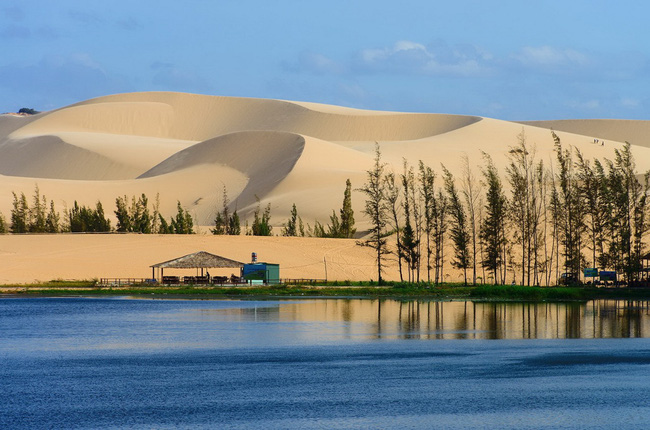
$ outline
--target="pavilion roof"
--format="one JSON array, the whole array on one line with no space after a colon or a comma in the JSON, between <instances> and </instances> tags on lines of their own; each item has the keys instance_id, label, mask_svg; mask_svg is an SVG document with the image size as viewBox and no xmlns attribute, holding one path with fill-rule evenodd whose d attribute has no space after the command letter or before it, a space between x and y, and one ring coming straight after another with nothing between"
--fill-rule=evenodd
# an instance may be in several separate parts
<instances>
[{"instance_id":1,"label":"pavilion roof","mask_svg":"<svg viewBox=\"0 0 650 430\"><path fill-rule=\"evenodd\" d=\"M244 263L216 255L204 251L200 251L195 253L186 255L175 259L155 264L150 266L154 268L240 268L244 266Z\"/></svg>"}]
</instances>

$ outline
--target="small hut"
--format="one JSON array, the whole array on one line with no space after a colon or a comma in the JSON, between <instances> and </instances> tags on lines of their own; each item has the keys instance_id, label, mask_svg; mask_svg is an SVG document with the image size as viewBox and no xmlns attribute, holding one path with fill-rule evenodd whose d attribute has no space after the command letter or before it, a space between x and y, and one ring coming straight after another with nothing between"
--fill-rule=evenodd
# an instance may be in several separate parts
<instances>
[{"instance_id":1,"label":"small hut","mask_svg":"<svg viewBox=\"0 0 650 430\"><path fill-rule=\"evenodd\" d=\"M152 277L164 284L177 284L182 282L179 276L164 276L164 269L196 269L196 276L183 276L183 283L192 284L206 284L215 282L220 283L226 282L228 278L224 276L218 276L212 277L208 275L208 269L215 268L235 268L239 269L239 274L238 279L241 279L241 273L244 263L209 253L204 251L186 255L175 259L151 265L152 271ZM155 270L158 269L158 277Z\"/></svg>"},{"instance_id":2,"label":"small hut","mask_svg":"<svg viewBox=\"0 0 650 430\"><path fill-rule=\"evenodd\" d=\"M243 265L242 276L246 281L253 282L258 282L268 284L280 284L279 264L260 262L251 262L253 263Z\"/></svg>"}]
</instances>

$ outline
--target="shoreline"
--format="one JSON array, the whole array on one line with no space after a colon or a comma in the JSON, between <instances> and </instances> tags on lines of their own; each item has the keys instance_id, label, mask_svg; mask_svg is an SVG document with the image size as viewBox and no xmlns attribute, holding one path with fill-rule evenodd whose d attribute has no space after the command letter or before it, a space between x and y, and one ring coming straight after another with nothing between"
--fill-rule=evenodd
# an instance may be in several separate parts
<instances>
[{"instance_id":1,"label":"shoreline","mask_svg":"<svg viewBox=\"0 0 650 430\"><path fill-rule=\"evenodd\" d=\"M92 285L90 281L68 282L48 283L41 285L0 285L0 298L63 297L127 297L157 299L218 300L256 300L349 299L362 299L375 300L380 299L444 301L503 302L546 302L569 301L581 302L600 299L621 300L650 300L650 289L574 287L544 287L496 286L492 285L472 286L445 285L439 286L404 285L384 286L274 286L252 287L216 287L194 286L166 287L147 286L99 287Z\"/></svg>"}]
</instances>

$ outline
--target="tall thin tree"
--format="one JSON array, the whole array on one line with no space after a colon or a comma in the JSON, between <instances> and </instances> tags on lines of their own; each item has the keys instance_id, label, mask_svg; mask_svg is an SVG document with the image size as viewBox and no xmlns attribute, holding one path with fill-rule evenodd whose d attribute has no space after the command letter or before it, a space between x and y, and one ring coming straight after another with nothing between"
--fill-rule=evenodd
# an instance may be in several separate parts
<instances>
[{"instance_id":1,"label":"tall thin tree","mask_svg":"<svg viewBox=\"0 0 650 430\"><path fill-rule=\"evenodd\" d=\"M453 221L451 228L451 238L454 245L455 254L452 262L453 266L463 270L464 280L464 284L467 285L467 270L470 266L471 260L469 249L470 236L468 231L467 216L455 184L455 179L449 170L443 165L443 171L445 188L449 201L450 215Z\"/></svg>"},{"instance_id":2,"label":"tall thin tree","mask_svg":"<svg viewBox=\"0 0 650 430\"><path fill-rule=\"evenodd\" d=\"M383 284L382 270L384 265L383 260L384 255L388 253L386 246L386 240L384 236L388 215L388 209L385 192L385 165L381 160L381 153L378 142L375 145L375 153L374 164L367 172L367 182L358 190L366 195L366 199L363 213L370 219L370 236L367 240L356 243L373 248L376 253L376 259L378 278L378 284Z\"/></svg>"},{"instance_id":3,"label":"tall thin tree","mask_svg":"<svg viewBox=\"0 0 650 430\"><path fill-rule=\"evenodd\" d=\"M487 153L482 153L487 165L483 171L484 181L486 189L485 210L485 216L480 231L480 238L482 242L484 250L484 258L482 263L483 267L492 272L493 279L495 284L503 283L505 278L505 259L507 239L506 231L507 213L507 199L502 184L500 175L491 158Z\"/></svg>"},{"instance_id":4,"label":"tall thin tree","mask_svg":"<svg viewBox=\"0 0 650 430\"><path fill-rule=\"evenodd\" d=\"M469 229L472 251L472 282L476 285L477 273L477 247L479 227L477 217L478 202L480 197L480 185L473 174L467 154L463 154L462 181L462 192L467 210Z\"/></svg>"}]
</instances>

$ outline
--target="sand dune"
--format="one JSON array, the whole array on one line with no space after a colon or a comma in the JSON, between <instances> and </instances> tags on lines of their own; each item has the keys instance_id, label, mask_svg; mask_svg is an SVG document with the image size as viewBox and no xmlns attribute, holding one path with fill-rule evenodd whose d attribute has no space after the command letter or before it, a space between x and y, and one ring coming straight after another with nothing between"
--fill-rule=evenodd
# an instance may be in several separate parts
<instances>
[{"instance_id":1,"label":"sand dune","mask_svg":"<svg viewBox=\"0 0 650 430\"><path fill-rule=\"evenodd\" d=\"M466 157L475 176L480 179L484 151L491 155L497 167L503 171L508 162L508 153L522 131L537 157L549 165L555 159L550 129L556 130L564 146L577 148L588 157L613 158L615 149L622 147L624 140L632 143L639 171L650 170L650 121L596 120L541 121L520 123L470 116L369 111L314 103L210 96L176 93L153 92L111 95L81 102L74 105L29 117L0 115L0 197L0 212L9 217L13 191L31 196L36 185L62 211L76 202L93 206L99 199L110 216L117 196L147 194L152 202L159 193L162 214L167 217L174 215L177 200L193 214L201 232L207 232L221 203L223 186L227 187L231 210L237 209L243 222L251 219L259 198L261 206L271 205L276 234L295 203L304 223L326 222L334 209L340 208L346 179L351 179L354 189L352 198L359 232L369 226L362 213L365 198L357 189L366 181L366 172L372 165L376 143L380 146L383 161L395 172L401 172L404 160L415 166L420 159L439 173L443 163L453 174L460 175ZM140 241L156 247L170 239L159 237L155 240L120 235L115 239L101 239L96 246L100 249L108 241ZM0 246L7 252L22 242L38 239L0 237ZM206 238L196 239L198 245L189 245L154 260L176 257L178 253L194 251ZM350 276L356 269L347 269L340 276ZM596 138L607 141L606 145L594 144ZM362 279L370 276L365 272L358 272ZM78 236L71 236L64 241L76 241Z\"/></svg>"},{"instance_id":2,"label":"sand dune","mask_svg":"<svg viewBox=\"0 0 650 430\"><path fill-rule=\"evenodd\" d=\"M138 178L151 178L194 167L198 165L213 164L228 166L242 173L249 179L245 188L237 195L232 204L233 210L240 209L246 212L248 207L256 203L256 196L265 196L283 180L291 171L302 153L305 143L304 137L293 133L248 131L228 134L201 142L175 154L143 174Z\"/></svg>"},{"instance_id":3,"label":"sand dune","mask_svg":"<svg viewBox=\"0 0 650 430\"><path fill-rule=\"evenodd\" d=\"M13 133L15 137L67 131L108 133L202 141L224 134L247 130L284 131L335 141L364 140L410 140L447 132L480 121L480 117L436 114L410 114L354 110L329 106L319 110L319 104L302 104L284 101L196 95L188 94L151 92L114 95L91 100L52 112Z\"/></svg>"},{"instance_id":4,"label":"sand dune","mask_svg":"<svg viewBox=\"0 0 650 430\"><path fill-rule=\"evenodd\" d=\"M65 142L61 137L44 135L6 141L0 148L2 155L0 159L0 173L4 175L40 178L86 180L104 180L121 179L125 177L133 177L138 171L124 163L119 163L95 152L87 150Z\"/></svg>"},{"instance_id":5,"label":"sand dune","mask_svg":"<svg viewBox=\"0 0 650 430\"><path fill-rule=\"evenodd\" d=\"M584 119L580 120L567 120L537 121L521 122L524 124L578 134L593 136L601 140L607 140L623 142L627 141L636 146L650 147L650 121L636 120L602 119Z\"/></svg>"},{"instance_id":6,"label":"sand dune","mask_svg":"<svg viewBox=\"0 0 650 430\"><path fill-rule=\"evenodd\" d=\"M483 152L490 153L498 167L506 166L508 149L516 143L517 135L524 130L529 145L535 148L538 157L550 163L553 157L553 144L548 127L558 129L564 145L575 147L592 157L612 157L614 148L621 148L621 142L612 141L606 146L593 145L594 138L610 127L620 140L629 140L624 132L627 122L607 121L544 123L523 124L478 117L440 114L412 114L370 111L302 102L209 96L177 93L152 92L113 95L90 100L32 117L0 116L0 192L7 197L0 201L0 211L9 214L11 191L31 193L36 183L60 207L70 207L74 200L91 206L99 199L110 209L116 196L147 194L151 199L159 192L164 215L172 216L177 200L190 209L200 225L211 225L224 184L228 190L232 209L237 208L244 219L250 218L259 198L262 205L272 204L272 221L277 227L285 221L294 202L305 222L326 221L334 208L340 207L345 180L351 179L355 188L362 185L373 158L375 143L379 143L384 159L393 170L400 172L404 158L414 166L420 159L439 172L442 163L454 173L461 172L464 157L468 158L476 176L480 176ZM637 151L641 170L650 167L649 149L639 147ZM361 213L364 198L356 190L353 194L354 210ZM642 133L646 124L636 121L630 132L636 137ZM367 224L359 215L357 221L361 231Z\"/></svg>"},{"instance_id":7,"label":"sand dune","mask_svg":"<svg viewBox=\"0 0 650 430\"><path fill-rule=\"evenodd\" d=\"M478 117L436 114L410 114L368 111L309 103L154 92L125 94L101 97L28 118L3 117L0 128L0 174L15 178L0 185L0 191L22 191L29 193L37 182L58 204L70 206L74 200L91 205L111 187L115 189L109 201L122 194L160 193L163 206L173 211L175 200L190 208L199 222L209 224L218 204L219 189L226 184L232 203L244 217L250 216L256 205L256 198L273 205L274 223L281 224L294 203L301 207L304 220L327 219L331 210L339 205L346 178L354 179L355 186L360 186L372 159L375 141L388 145L446 134L480 122ZM219 175L201 176L198 171L210 170L209 165L236 170L246 178L246 185L241 189L241 180L232 180ZM185 178L193 168L197 171L195 179L187 181L181 194L171 195L181 170ZM46 182L61 179L78 181L61 187ZM7 213L10 209L8 199L0 202L0 211ZM356 198L355 208L361 211L362 203ZM303 154L304 145L310 148L307 152L313 156ZM80 193L71 197L71 190Z\"/></svg>"}]
</instances>

